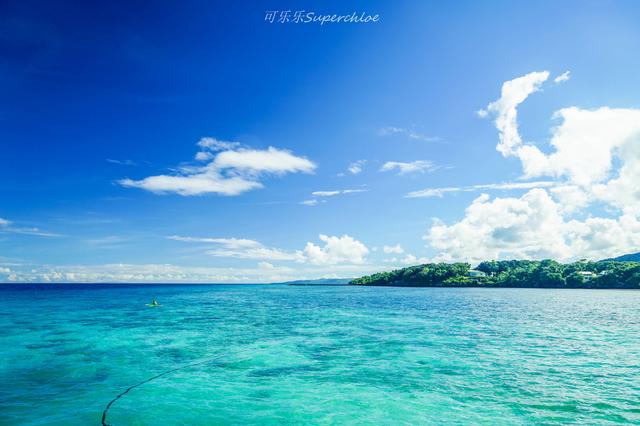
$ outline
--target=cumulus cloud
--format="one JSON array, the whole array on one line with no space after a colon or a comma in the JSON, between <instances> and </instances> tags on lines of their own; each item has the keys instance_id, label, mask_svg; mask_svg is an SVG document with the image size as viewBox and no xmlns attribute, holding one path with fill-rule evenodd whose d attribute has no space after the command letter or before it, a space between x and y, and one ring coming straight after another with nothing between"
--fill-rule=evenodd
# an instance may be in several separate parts
<instances>
[{"instance_id":1,"label":"cumulus cloud","mask_svg":"<svg viewBox=\"0 0 640 426\"><path fill-rule=\"evenodd\" d=\"M565 218L561 208L544 189L533 189L519 198L496 198L492 200L487 194L481 195L466 209L464 219L450 226L440 222L434 224L425 237L432 247L440 251L439 260L467 260L472 262L488 259L495 259L507 257L529 259L551 258L561 260L570 260L583 257L595 259L614 256L640 247L640 223L636 217L631 215L624 215L617 218L600 218L592 217L582 220Z\"/></svg>"},{"instance_id":2,"label":"cumulus cloud","mask_svg":"<svg viewBox=\"0 0 640 426\"><path fill-rule=\"evenodd\" d=\"M316 165L306 158L297 156L286 150L269 147L265 150L243 148L238 143L221 141L213 138L202 138L197 145L203 150L196 154L196 160L203 162L208 161L207 165L186 166L179 169L177 173L169 175L156 175L137 180L127 178L117 181L121 186L140 188L156 193L175 193L185 196L216 194L232 196L263 187L261 179L269 175L283 175L287 173L311 173L316 169Z\"/></svg>"},{"instance_id":3,"label":"cumulus cloud","mask_svg":"<svg viewBox=\"0 0 640 426\"><path fill-rule=\"evenodd\" d=\"M383 164L380 170L382 172L392 171L396 170L399 175L403 175L407 174L416 173L432 172L438 170L440 167L434 164L433 162L425 160L418 160L411 162L405 162L389 161Z\"/></svg>"},{"instance_id":4,"label":"cumulus cloud","mask_svg":"<svg viewBox=\"0 0 640 426\"><path fill-rule=\"evenodd\" d=\"M444 260L475 260L510 257L525 258L551 258L566 260L581 258L600 259L638 250L640 246L640 191L637 184L640 180L640 109L603 107L594 109L584 109L574 106L562 108L552 116L560 123L551 129L550 153L544 153L534 142L524 142L518 131L517 108L529 95L539 90L549 76L547 71L528 74L504 83L500 98L481 111L482 116L494 115L499 137L497 148L505 157L516 157L521 161L524 179L547 176L558 180L520 183L522 189L531 184L531 189L521 197L491 199L487 194L480 196L468 207L463 218L450 226L436 221L425 237L431 247L439 251L438 258ZM445 193L461 190L460 188L435 188L408 194L412 196L440 196ZM591 211L590 206L597 203L600 209ZM485 189L474 185L466 189ZM565 74L560 80L566 80L570 74Z\"/></svg>"},{"instance_id":5,"label":"cumulus cloud","mask_svg":"<svg viewBox=\"0 0 640 426\"><path fill-rule=\"evenodd\" d=\"M528 94L538 89L540 84L549 76L547 72L529 74L504 84L502 97L487 108L496 113L496 126L500 134L498 149L506 156L515 156L520 159L525 178L549 176L565 180L575 201L579 195L583 203L600 201L626 211L640 211L640 197L635 184L640 176L640 109L603 107L589 110L573 106L560 109L552 117L561 123L553 128L549 145L553 148L549 154L545 153L534 143L523 143L517 129L517 103L503 100L515 98L505 87L520 87L515 82L524 79L531 83L524 90L520 90L516 100L522 102ZM569 193L567 189L555 191L557 195L566 197ZM491 106L509 104L510 108L496 108Z\"/></svg>"},{"instance_id":6,"label":"cumulus cloud","mask_svg":"<svg viewBox=\"0 0 640 426\"><path fill-rule=\"evenodd\" d=\"M506 156L513 155L522 143L518 130L517 117L517 107L531 94L538 91L543 83L549 78L549 71L533 72L524 76L505 82L502 87L501 97L497 100L489 104L485 109L481 109L478 113L482 118L492 114L496 115L495 124L499 132L500 142L497 147L497 150Z\"/></svg>"},{"instance_id":7,"label":"cumulus cloud","mask_svg":"<svg viewBox=\"0 0 640 426\"><path fill-rule=\"evenodd\" d=\"M530 144L520 147L517 153L527 177L547 176L564 177L572 183L582 186L587 186L609 178L615 159L625 162L629 160L636 161L640 152L637 147L640 140L640 109L621 109L604 107L593 110L586 110L575 107L563 108L554 114L555 118L561 120L561 124L554 129L550 143L554 150L551 154L545 154L536 146Z\"/></svg>"},{"instance_id":8,"label":"cumulus cloud","mask_svg":"<svg viewBox=\"0 0 640 426\"><path fill-rule=\"evenodd\" d=\"M191 243L200 243L212 246L205 249L205 253L217 257L221 257L270 261L294 261L300 263L308 262L315 265L358 264L365 264L365 258L369 251L364 244L347 235L339 236L329 236L321 234L319 238L325 245L317 245L312 242L308 242L303 250L288 251L276 248L267 247L260 242L255 240L240 238L220 238L172 236L166 238L176 241Z\"/></svg>"},{"instance_id":9,"label":"cumulus cloud","mask_svg":"<svg viewBox=\"0 0 640 426\"><path fill-rule=\"evenodd\" d=\"M340 237L320 234L319 238L324 244L323 246L308 242L304 250L304 254L309 262L320 265L328 265L340 263L363 264L369 251L364 244L348 235L344 235Z\"/></svg>"}]
</instances>

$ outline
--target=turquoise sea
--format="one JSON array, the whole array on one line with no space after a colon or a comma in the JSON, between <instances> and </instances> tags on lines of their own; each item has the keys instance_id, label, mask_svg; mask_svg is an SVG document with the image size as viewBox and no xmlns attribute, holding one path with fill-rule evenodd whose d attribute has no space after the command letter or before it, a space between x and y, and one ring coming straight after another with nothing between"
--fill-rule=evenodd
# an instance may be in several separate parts
<instances>
[{"instance_id":1,"label":"turquoise sea","mask_svg":"<svg viewBox=\"0 0 640 426\"><path fill-rule=\"evenodd\" d=\"M131 390L111 406L106 421L113 425L286 425L303 424L342 425L419 425L640 424L640 292L591 290L302 287L279 285L216 286L144 285L55 285L47 286L0 286L0 425L99 425L107 402L127 388L162 372L197 362L204 362L163 376ZM163 306L154 309L145 306L155 295Z\"/></svg>"}]
</instances>

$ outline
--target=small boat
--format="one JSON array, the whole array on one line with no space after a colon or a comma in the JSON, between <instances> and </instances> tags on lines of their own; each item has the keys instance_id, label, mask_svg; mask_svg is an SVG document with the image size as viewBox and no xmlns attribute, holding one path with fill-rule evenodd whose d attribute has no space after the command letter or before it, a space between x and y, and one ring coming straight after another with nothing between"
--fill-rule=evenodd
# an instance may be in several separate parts
<instances>
[{"instance_id":1,"label":"small boat","mask_svg":"<svg viewBox=\"0 0 640 426\"><path fill-rule=\"evenodd\" d=\"M163 306L154 298L151 303L147 304L146 305L146 306L151 307L158 307Z\"/></svg>"}]
</instances>

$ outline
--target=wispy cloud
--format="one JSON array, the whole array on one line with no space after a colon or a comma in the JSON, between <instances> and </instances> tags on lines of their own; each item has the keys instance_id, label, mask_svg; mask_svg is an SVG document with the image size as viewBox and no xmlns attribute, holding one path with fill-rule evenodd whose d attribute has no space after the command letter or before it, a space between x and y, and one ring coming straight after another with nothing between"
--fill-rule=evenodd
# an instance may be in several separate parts
<instances>
[{"instance_id":1,"label":"wispy cloud","mask_svg":"<svg viewBox=\"0 0 640 426\"><path fill-rule=\"evenodd\" d=\"M485 190L508 190L525 189L549 187L558 185L558 182L546 181L537 181L535 182L517 182L503 183L485 184L457 187L451 187L429 188L408 193L405 197L408 198L418 198L441 197L447 193L480 191Z\"/></svg>"},{"instance_id":2,"label":"wispy cloud","mask_svg":"<svg viewBox=\"0 0 640 426\"><path fill-rule=\"evenodd\" d=\"M302 201L300 204L308 206L315 206L321 203L325 203L327 202L326 198L349 194L367 192L370 190L368 189L361 188L357 189L330 190L315 191L310 194L315 198Z\"/></svg>"},{"instance_id":3,"label":"wispy cloud","mask_svg":"<svg viewBox=\"0 0 640 426\"><path fill-rule=\"evenodd\" d=\"M34 227L28 227L14 226L13 222L6 219L0 218L0 233L7 233L29 235L45 237L61 237L62 235L50 232L43 231L38 228Z\"/></svg>"},{"instance_id":4,"label":"wispy cloud","mask_svg":"<svg viewBox=\"0 0 640 426\"><path fill-rule=\"evenodd\" d=\"M367 161L368 160L362 159L354 162L350 163L347 169L351 174L356 175L362 172L365 165L366 165Z\"/></svg>"},{"instance_id":5,"label":"wispy cloud","mask_svg":"<svg viewBox=\"0 0 640 426\"><path fill-rule=\"evenodd\" d=\"M406 162L388 161L381 167L380 171L384 172L397 170L397 174L402 175L416 173L433 172L441 168L441 167L428 160L418 160L411 162Z\"/></svg>"},{"instance_id":6,"label":"wispy cloud","mask_svg":"<svg viewBox=\"0 0 640 426\"><path fill-rule=\"evenodd\" d=\"M554 77L554 82L557 84L567 81L570 79L570 71L565 71L565 72L555 78Z\"/></svg>"},{"instance_id":7,"label":"wispy cloud","mask_svg":"<svg viewBox=\"0 0 640 426\"><path fill-rule=\"evenodd\" d=\"M236 238L207 238L193 237L171 236L167 238L175 241L212 244L213 248L206 250L207 254L218 257L222 257L246 259L281 261L303 261L304 257L300 251L293 252L289 252L275 248L270 248L257 241L248 239Z\"/></svg>"},{"instance_id":8,"label":"wispy cloud","mask_svg":"<svg viewBox=\"0 0 640 426\"><path fill-rule=\"evenodd\" d=\"M133 161L128 159L120 160L107 158L106 161L110 163L119 165L128 166L137 166L137 163Z\"/></svg>"},{"instance_id":9,"label":"wispy cloud","mask_svg":"<svg viewBox=\"0 0 640 426\"><path fill-rule=\"evenodd\" d=\"M367 189L346 189L345 190L341 190L319 191L315 191L310 195L317 197L329 197L338 195L342 194L346 194L366 192L369 190Z\"/></svg>"},{"instance_id":10,"label":"wispy cloud","mask_svg":"<svg viewBox=\"0 0 640 426\"><path fill-rule=\"evenodd\" d=\"M326 203L326 200L310 199L306 200L304 200L300 202L301 205L310 206L315 206L319 204L320 203Z\"/></svg>"},{"instance_id":11,"label":"wispy cloud","mask_svg":"<svg viewBox=\"0 0 640 426\"><path fill-rule=\"evenodd\" d=\"M389 126L378 129L378 136L387 136L399 134L404 135L410 139L428 142L434 142L440 140L440 137L431 136L427 136L417 131L414 127L409 128Z\"/></svg>"},{"instance_id":12,"label":"wispy cloud","mask_svg":"<svg viewBox=\"0 0 640 426\"><path fill-rule=\"evenodd\" d=\"M179 167L175 174L150 176L136 181L128 178L119 180L119 184L125 187L133 187L147 190L156 193L175 193L185 196L216 194L232 196L263 187L261 179L267 175L278 176L290 173L311 173L317 168L316 164L304 157L299 157L286 150L270 147L264 150L244 148L236 142L226 142L211 138L203 138L197 144L202 150L195 156L199 160L209 162L204 165L190 165Z\"/></svg>"},{"instance_id":13,"label":"wispy cloud","mask_svg":"<svg viewBox=\"0 0 640 426\"><path fill-rule=\"evenodd\" d=\"M364 264L369 250L363 243L348 235L336 236L328 236L320 233L319 238L321 243L308 242L303 250L288 251L266 246L256 240L237 238L212 238L172 236L166 238L176 241L191 243L206 243L214 246L205 249L205 253L217 257L248 259L264 261L292 261L300 263L309 263L317 265L356 264Z\"/></svg>"},{"instance_id":14,"label":"wispy cloud","mask_svg":"<svg viewBox=\"0 0 640 426\"><path fill-rule=\"evenodd\" d=\"M321 197L328 197L337 195L341 193L341 191L337 190L333 191L318 191L312 192L313 197L314 196Z\"/></svg>"}]
</instances>

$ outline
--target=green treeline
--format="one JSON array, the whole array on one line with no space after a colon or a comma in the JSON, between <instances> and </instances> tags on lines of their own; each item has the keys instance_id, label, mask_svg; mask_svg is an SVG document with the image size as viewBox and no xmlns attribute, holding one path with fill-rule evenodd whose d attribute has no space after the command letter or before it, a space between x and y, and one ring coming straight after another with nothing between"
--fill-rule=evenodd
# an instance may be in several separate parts
<instances>
[{"instance_id":1,"label":"green treeline","mask_svg":"<svg viewBox=\"0 0 640 426\"><path fill-rule=\"evenodd\" d=\"M377 273L352 280L350 284L355 285L423 287L454 287L459 286L490 287L565 288L606 288L635 289L640 288L640 262L601 261L597 262L582 261L564 264L551 260L536 261L522 260L510 260L506 261L486 261L481 263L474 269L467 263L435 263L419 265L386 272Z\"/></svg>"}]
</instances>

